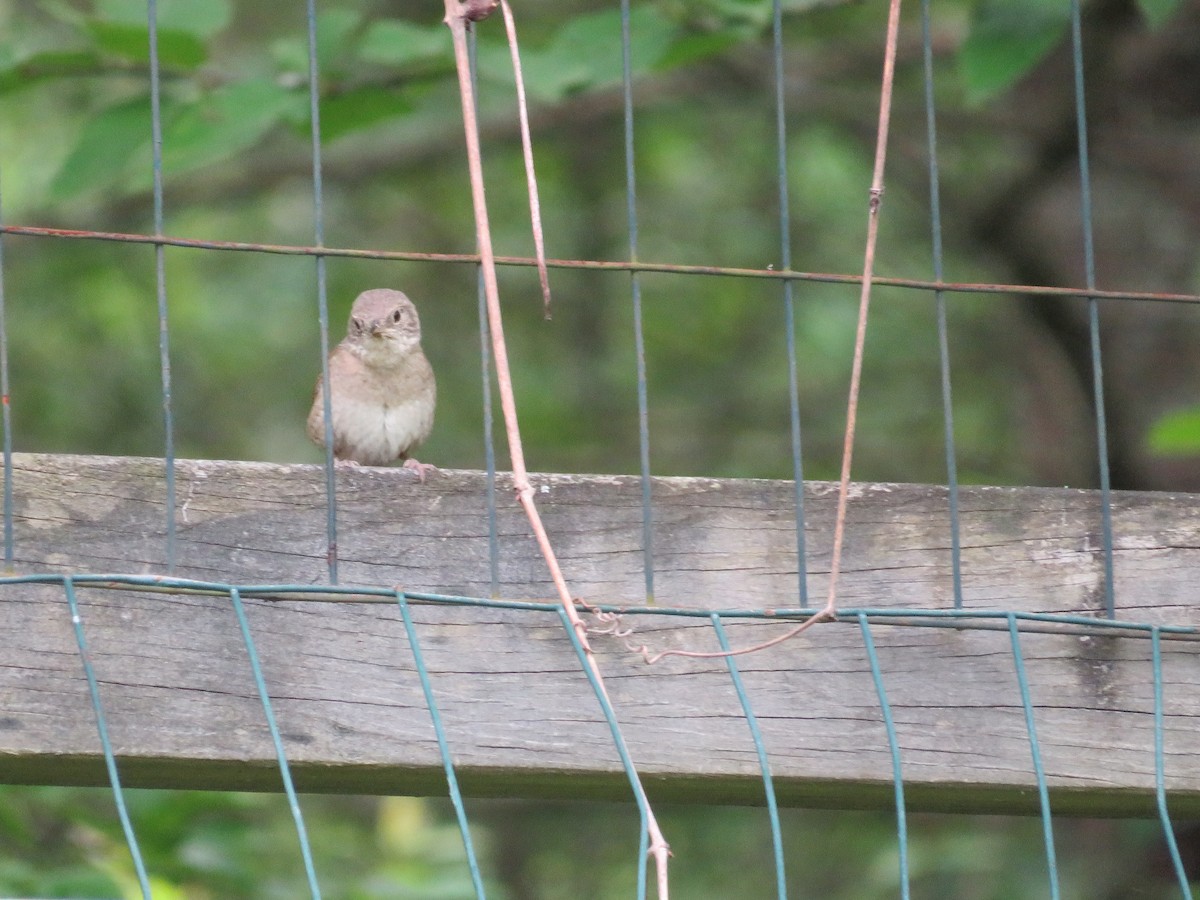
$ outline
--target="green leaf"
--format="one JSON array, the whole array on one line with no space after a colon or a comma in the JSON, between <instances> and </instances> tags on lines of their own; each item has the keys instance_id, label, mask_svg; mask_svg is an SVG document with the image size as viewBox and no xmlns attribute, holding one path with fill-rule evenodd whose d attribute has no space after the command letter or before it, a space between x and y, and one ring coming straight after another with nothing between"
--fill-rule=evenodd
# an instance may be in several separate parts
<instances>
[{"instance_id":1,"label":"green leaf","mask_svg":"<svg viewBox=\"0 0 1200 900\"><path fill-rule=\"evenodd\" d=\"M232 7L230 0L159 0L156 6L156 18L159 31L168 30L188 34L198 38L209 38L226 28L231 21ZM144 31L148 28L147 7L146 0L97 0L96 7L97 18L112 24L141 27Z\"/></svg>"},{"instance_id":2,"label":"green leaf","mask_svg":"<svg viewBox=\"0 0 1200 900\"><path fill-rule=\"evenodd\" d=\"M1070 13L1068 3L1048 0L983 0L975 7L969 34L960 51L959 60L969 102L981 103L1007 90L1045 56L1061 39L1068 26Z\"/></svg>"},{"instance_id":3,"label":"green leaf","mask_svg":"<svg viewBox=\"0 0 1200 900\"><path fill-rule=\"evenodd\" d=\"M42 0L39 5L40 11L47 14L61 22L78 27L82 27L86 20L85 14L69 4L64 0Z\"/></svg>"},{"instance_id":4,"label":"green leaf","mask_svg":"<svg viewBox=\"0 0 1200 900\"><path fill-rule=\"evenodd\" d=\"M332 75L337 78L336 71L354 43L354 36L362 20L361 13L340 9L332 9L319 14L317 24L317 54L319 67L326 78ZM271 42L270 51L278 67L285 72L308 78L308 43L306 34L298 37L284 37Z\"/></svg>"},{"instance_id":5,"label":"green leaf","mask_svg":"<svg viewBox=\"0 0 1200 900\"><path fill-rule=\"evenodd\" d=\"M50 190L51 200L62 201L101 188L106 188L123 179L131 172L136 160L148 166L151 137L151 125L149 96L142 95L110 107L88 121L77 142L53 180Z\"/></svg>"},{"instance_id":6,"label":"green leaf","mask_svg":"<svg viewBox=\"0 0 1200 900\"><path fill-rule=\"evenodd\" d=\"M161 62L168 66L193 70L207 59L206 40L228 26L231 16L230 0L160 0L156 13L158 54ZM139 63L149 62L149 29L145 0L97 0L95 17L81 17L57 3L52 8L57 17L74 25L91 38L97 48L107 53Z\"/></svg>"},{"instance_id":7,"label":"green leaf","mask_svg":"<svg viewBox=\"0 0 1200 900\"><path fill-rule=\"evenodd\" d=\"M308 54L306 38L285 37L271 41L269 45L269 52L279 70L307 79L308 69Z\"/></svg>"},{"instance_id":8,"label":"green leaf","mask_svg":"<svg viewBox=\"0 0 1200 900\"><path fill-rule=\"evenodd\" d=\"M1151 451L1157 454L1176 456L1200 454L1200 407L1175 411L1162 417L1151 427L1147 441Z\"/></svg>"},{"instance_id":9,"label":"green leaf","mask_svg":"<svg viewBox=\"0 0 1200 900\"><path fill-rule=\"evenodd\" d=\"M182 110L170 120L164 131L163 142L163 171L176 174L227 159L257 143L271 129L304 107L308 100L302 92L294 92L269 79L253 79L218 88Z\"/></svg>"},{"instance_id":10,"label":"green leaf","mask_svg":"<svg viewBox=\"0 0 1200 900\"><path fill-rule=\"evenodd\" d=\"M400 20L389 19L372 22L358 47L358 56L365 62L391 66L402 66L410 63L440 58L450 59L451 53L449 33L442 25L424 27Z\"/></svg>"},{"instance_id":11,"label":"green leaf","mask_svg":"<svg viewBox=\"0 0 1200 900\"><path fill-rule=\"evenodd\" d=\"M413 104L396 90L374 85L368 85L321 99L320 117L322 138L330 142L349 133L366 128L381 121L411 112Z\"/></svg>"},{"instance_id":12,"label":"green leaf","mask_svg":"<svg viewBox=\"0 0 1200 900\"><path fill-rule=\"evenodd\" d=\"M149 35L147 26L99 21L91 21L84 28L102 51L139 63L149 63ZM190 33L162 28L157 31L157 45L159 62L167 66L192 69L203 63L208 55L205 44L197 37Z\"/></svg>"},{"instance_id":13,"label":"green leaf","mask_svg":"<svg viewBox=\"0 0 1200 900\"><path fill-rule=\"evenodd\" d=\"M601 12L574 18L565 24L544 47L521 51L521 59L527 91L531 97L553 102L575 92L618 84L622 79L621 19L618 9ZM679 28L652 5L644 4L631 10L631 66L635 74L641 74L661 66L680 33ZM479 47L480 71L511 84L512 78L509 51L506 45L491 43Z\"/></svg>"},{"instance_id":14,"label":"green leaf","mask_svg":"<svg viewBox=\"0 0 1200 900\"><path fill-rule=\"evenodd\" d=\"M1180 7L1179 0L1138 0L1138 6L1152 28L1156 29L1162 26Z\"/></svg>"},{"instance_id":15,"label":"green leaf","mask_svg":"<svg viewBox=\"0 0 1200 900\"><path fill-rule=\"evenodd\" d=\"M317 56L319 65L322 70L330 69L347 52L353 36L360 24L362 18L360 12L344 9L330 9L320 14L317 23Z\"/></svg>"},{"instance_id":16,"label":"green leaf","mask_svg":"<svg viewBox=\"0 0 1200 900\"><path fill-rule=\"evenodd\" d=\"M0 93L6 93L29 87L42 81L75 75L91 73L97 70L101 61L97 53L90 49L36 50L28 53L15 52L7 54L0 64Z\"/></svg>"},{"instance_id":17,"label":"green leaf","mask_svg":"<svg viewBox=\"0 0 1200 900\"><path fill-rule=\"evenodd\" d=\"M743 42L743 38L733 29L720 31L702 32L685 35L673 44L660 61L661 68L667 69L689 65L718 55Z\"/></svg>"},{"instance_id":18,"label":"green leaf","mask_svg":"<svg viewBox=\"0 0 1200 900\"><path fill-rule=\"evenodd\" d=\"M760 31L769 27L772 19L772 4L761 0L705 0L699 7L714 14L728 27L732 26L742 30L748 28L754 31Z\"/></svg>"}]
</instances>

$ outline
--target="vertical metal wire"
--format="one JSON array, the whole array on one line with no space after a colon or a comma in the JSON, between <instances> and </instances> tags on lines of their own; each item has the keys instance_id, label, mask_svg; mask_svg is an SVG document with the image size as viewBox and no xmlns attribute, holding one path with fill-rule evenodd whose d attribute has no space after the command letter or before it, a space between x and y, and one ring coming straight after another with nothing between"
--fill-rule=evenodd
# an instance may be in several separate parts
<instances>
[{"instance_id":1,"label":"vertical metal wire","mask_svg":"<svg viewBox=\"0 0 1200 900\"><path fill-rule=\"evenodd\" d=\"M1051 900L1058 900L1060 894L1051 813L1047 788L1036 730L1035 716L1024 665L1015 613L1009 612L1007 616L1011 647L1026 723L1039 799L1044 841L1050 885Z\"/></svg>"},{"instance_id":2,"label":"vertical metal wire","mask_svg":"<svg viewBox=\"0 0 1200 900\"><path fill-rule=\"evenodd\" d=\"M482 273L478 277L478 300L481 358L482 398L482 410L486 472L486 501L487 507L490 596L494 598L499 597L499 562L496 484L496 457L493 427L493 407L490 341L485 294Z\"/></svg>"},{"instance_id":3,"label":"vertical metal wire","mask_svg":"<svg viewBox=\"0 0 1200 900\"><path fill-rule=\"evenodd\" d=\"M251 634L238 588L230 586L229 595L238 623L274 749L284 788L296 830L311 896L315 900L320 900L320 891L317 881L308 838L302 814L294 787L286 754L276 722L253 638Z\"/></svg>"},{"instance_id":4,"label":"vertical metal wire","mask_svg":"<svg viewBox=\"0 0 1200 900\"><path fill-rule=\"evenodd\" d=\"M906 900L910 897L906 811L903 786L903 774L898 740L869 623L865 613L859 612L857 616L886 730L892 764L899 854L899 871L901 886L901 897Z\"/></svg>"},{"instance_id":5,"label":"vertical metal wire","mask_svg":"<svg viewBox=\"0 0 1200 900\"><path fill-rule=\"evenodd\" d=\"M15 551L14 545L13 476L12 455L13 449L8 360L8 346L4 268L4 235L0 232L0 423L3 429L3 508L4 558L6 571L12 571ZM0 222L4 221L0 205Z\"/></svg>"},{"instance_id":6,"label":"vertical metal wire","mask_svg":"<svg viewBox=\"0 0 1200 900\"><path fill-rule=\"evenodd\" d=\"M176 555L176 535L175 514L176 500L175 457L168 314L165 275L165 245L155 242L156 287L158 314L160 362L163 406L166 508L166 565L168 573L174 571ZM153 160L153 208L155 236L162 239L164 231L161 108L156 0L148 0L148 22Z\"/></svg>"},{"instance_id":7,"label":"vertical metal wire","mask_svg":"<svg viewBox=\"0 0 1200 900\"><path fill-rule=\"evenodd\" d=\"M485 458L487 476L486 495L488 526L488 547L490 595L493 599L499 596L499 561L496 489L496 453L495 448L491 348L485 287L482 266L478 265L477 269L477 290L481 356L482 406ZM472 81L476 80L476 31L472 29L467 32L469 64Z\"/></svg>"},{"instance_id":8,"label":"vertical metal wire","mask_svg":"<svg viewBox=\"0 0 1200 900\"><path fill-rule=\"evenodd\" d=\"M330 347L327 290L326 256L316 255L317 290L322 382L325 458L326 521L327 537L327 565L330 584L338 583L338 558L335 463L333 449L332 405L329 375L329 359ZM315 0L307 0L308 71L310 108L314 205L314 247L324 248L323 187L319 105L319 71L317 53L317 20Z\"/></svg>"},{"instance_id":9,"label":"vertical metal wire","mask_svg":"<svg viewBox=\"0 0 1200 900\"><path fill-rule=\"evenodd\" d=\"M790 279L783 281L783 294L788 375L790 430L792 452L799 603L802 608L808 608L807 564L801 434L794 305L794 283ZM786 272L792 268L790 207L788 178L783 49L782 0L773 0L773 39L777 149L777 169L781 265Z\"/></svg>"},{"instance_id":10,"label":"vertical metal wire","mask_svg":"<svg viewBox=\"0 0 1200 900\"><path fill-rule=\"evenodd\" d=\"M647 602L654 602L654 566L649 445L648 398L640 282L639 274L635 271L631 275L639 418L639 444L642 496L643 542L643 564ZM638 235L634 143L630 17L630 0L621 0L622 51L624 100L624 134L626 181L626 200L631 262L638 261Z\"/></svg>"},{"instance_id":11,"label":"vertical metal wire","mask_svg":"<svg viewBox=\"0 0 1200 900\"><path fill-rule=\"evenodd\" d=\"M619 725L615 712L603 687L588 660L579 636L565 611L559 606L557 612L564 630L571 641L582 670L586 676L599 703L615 747L634 793L640 816L639 862L637 879L638 887L637 900L647 900L647 868L649 844L648 815L649 805Z\"/></svg>"},{"instance_id":12,"label":"vertical metal wire","mask_svg":"<svg viewBox=\"0 0 1200 900\"><path fill-rule=\"evenodd\" d=\"M1113 559L1113 535L1107 429L1104 395L1099 314L1097 300L1089 295L1087 301L1093 383L1093 401L1095 409L1099 473L1101 490L1105 595L1105 613L1108 618L1115 618ZM1077 139L1080 166L1081 206L1086 287L1090 290L1095 288L1095 269L1090 171L1085 98L1080 0L1071 0L1071 21Z\"/></svg>"},{"instance_id":13,"label":"vertical metal wire","mask_svg":"<svg viewBox=\"0 0 1200 900\"><path fill-rule=\"evenodd\" d=\"M483 900L485 894L481 876L470 833L468 820L439 710L434 696L431 682L424 660L406 596L402 591L397 591L395 596L399 607L416 670L426 700L448 784L449 795L454 809L462 837L472 881L477 898Z\"/></svg>"},{"instance_id":14,"label":"vertical metal wire","mask_svg":"<svg viewBox=\"0 0 1200 900\"><path fill-rule=\"evenodd\" d=\"M148 878L134 830L126 807L125 800L101 702L96 678L84 634L82 618L79 610L73 581L70 576L65 576L62 582L70 613L75 636L86 679L113 796L126 841L129 848L141 892L144 900L150 900L151 892Z\"/></svg>"},{"instance_id":15,"label":"vertical metal wire","mask_svg":"<svg viewBox=\"0 0 1200 900\"><path fill-rule=\"evenodd\" d=\"M758 723L737 666L736 659L733 655L726 655L724 659L754 743L763 781L771 830L776 875L777 895L780 900L786 900L787 895L785 869L780 823L768 756ZM721 650L728 654L731 648L719 613L710 613L710 620L716 633Z\"/></svg>"},{"instance_id":16,"label":"vertical metal wire","mask_svg":"<svg viewBox=\"0 0 1200 900\"><path fill-rule=\"evenodd\" d=\"M1152 626L1151 633L1154 709L1155 759L1155 787L1157 807L1165 841L1184 900L1193 900L1189 881L1181 859L1167 807L1165 783L1162 669L1160 627Z\"/></svg>"},{"instance_id":17,"label":"vertical metal wire","mask_svg":"<svg viewBox=\"0 0 1200 900\"><path fill-rule=\"evenodd\" d=\"M944 429L944 443L949 501L953 601L955 610L963 607L961 571L961 554L959 508L959 491L956 460L945 293L938 289L935 293ZM933 265L935 281L943 282L943 247L940 202L940 180L938 159L935 99L933 87L933 63L930 9L930 0L922 0L921 10L924 66L924 76L929 176Z\"/></svg>"}]
</instances>

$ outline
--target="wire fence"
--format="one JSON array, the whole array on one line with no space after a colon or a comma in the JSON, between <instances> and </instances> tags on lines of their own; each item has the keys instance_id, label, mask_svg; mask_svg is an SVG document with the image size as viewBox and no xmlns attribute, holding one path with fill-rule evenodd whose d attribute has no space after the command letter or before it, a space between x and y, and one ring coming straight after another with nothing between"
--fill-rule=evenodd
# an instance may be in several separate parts
<instances>
[{"instance_id":1,"label":"wire fence","mask_svg":"<svg viewBox=\"0 0 1200 900\"><path fill-rule=\"evenodd\" d=\"M555 603L459 597L377 588L306 585L235 585L158 576L80 575L35 575L0 579L4 587L39 585L60 587L77 641L109 781L144 894L149 897L148 878L133 825L128 814L99 680L93 670L84 619L77 598L78 590L152 591L165 604L178 595L199 594L225 598L235 619L268 729L282 787L294 818L306 878L313 898L321 896L301 809L291 777L285 743L276 722L264 668L244 610L243 598L294 603L393 604L397 606L413 669L421 685L476 895L485 897L482 877L456 773L453 747L439 709L436 684L422 653L422 630L412 615L413 605L476 610L507 610L534 621L551 617L568 626L562 607ZM1001 611L849 608L841 610L840 620L857 626L876 696L891 765L901 894L909 896L908 835L901 731L896 724L875 636L879 629L899 626L989 630L1007 638L1007 654L1023 714L1044 837L1045 879L1051 896L1059 896L1060 879L1044 750L1039 741L1037 706L1022 643L1040 629L1056 634L1141 639L1137 658L1149 663L1152 690L1154 795L1159 821L1182 896L1192 896L1177 846L1167 803L1165 757L1163 641L1200 640L1200 628L1102 620L1086 616ZM724 663L758 759L771 832L778 896L787 896L786 865L769 750L736 656L725 656ZM814 613L804 609L710 611L692 608L610 607L602 611L652 623L676 621L707 623L722 650L730 649L727 626L751 621L801 619ZM621 728L616 710L584 664L603 719L615 737ZM643 816L639 853L639 897L646 896L646 830ZM620 764L632 776L637 763L622 749ZM578 658L583 660L583 646L572 628L566 627ZM965 656L961 667L969 667L972 659Z\"/></svg>"},{"instance_id":2,"label":"wire fence","mask_svg":"<svg viewBox=\"0 0 1200 900\"><path fill-rule=\"evenodd\" d=\"M1035 631L1144 640L1153 683L1154 795L1159 820L1181 896L1192 897L1168 812L1164 747L1164 686L1161 642L1200 640L1200 628L1126 620L1114 584L1114 537L1099 309L1101 300L1200 303L1200 295L1100 290L1096 285L1080 6L1071 0L1071 36L1086 283L1073 287L945 282L929 0L922 0L921 12L933 258L930 280L874 277L872 283L933 293L936 308L949 522L949 553L953 603L943 609L842 608L837 619L858 626L885 732L893 786L901 896L910 896L903 749L873 635L881 625L1003 631L1023 713L1043 832L1046 881L1051 898L1061 896L1049 791L1037 726L1036 703L1022 650L1022 633ZM1009 610L983 611L964 608L962 548L946 297L956 292L1086 298L1100 492L1103 616L1057 615ZM164 436L166 576L32 574L0 579L2 586L45 584L60 586L70 614L110 784L144 898L152 894L126 801L105 715L104 694L93 670L84 620L75 596L79 586L206 593L226 598L236 618L293 817L309 892L316 899L320 888L285 749L272 707L269 674L262 669L242 600L280 595L309 602L386 602L396 604L433 727L476 896L484 897L483 881L457 777L452 746L440 718L435 682L422 657L420 629L411 616L411 604L515 610L534 616L558 615L587 676L629 778L635 779L638 765L625 748L616 711L584 660L581 640L556 604L413 593L392 589L339 586L338 492L331 442L327 441L325 472L328 585L236 585L176 578L178 513L170 343L169 295L163 249L169 247L306 256L314 259L321 359L326 361L330 348L326 260L344 258L476 264L479 256L325 247L317 2L307 2L309 95L312 126L313 244L308 247L202 240L164 235L163 164L156 0L149 0L154 235L49 228L0 222L0 391L3 395L5 560L11 572L15 559L13 430L10 405L3 248L5 235L150 244L154 247ZM706 619L722 651L731 649L726 623L769 618L803 620L810 615L803 435L795 337L797 293L810 283L859 283L859 275L792 271L783 4L774 0L772 24L780 269L752 269L650 262L640 259L630 4L622 0L623 104L628 260L549 260L551 268L628 271L634 324L641 496L641 551L646 599L656 597L655 529L648 386L641 284L643 273L766 279L778 284L786 347L797 579L795 596L772 611L597 607L602 611L632 619ZM770 756L736 657L723 658L756 751L770 824L778 897L787 895L786 870ZM481 367L487 471L488 566L494 594L500 582L495 446L492 441L491 362L482 292L480 302ZM638 859L638 897L647 896L647 810L637 789L642 818ZM531 258L499 257L501 265L532 266Z\"/></svg>"}]
</instances>

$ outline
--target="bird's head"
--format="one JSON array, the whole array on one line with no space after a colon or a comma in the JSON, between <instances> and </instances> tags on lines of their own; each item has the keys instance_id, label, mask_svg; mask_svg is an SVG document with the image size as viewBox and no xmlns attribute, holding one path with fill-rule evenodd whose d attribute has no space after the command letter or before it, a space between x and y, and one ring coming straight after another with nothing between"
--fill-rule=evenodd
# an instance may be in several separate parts
<instances>
[{"instance_id":1,"label":"bird's head","mask_svg":"<svg viewBox=\"0 0 1200 900\"><path fill-rule=\"evenodd\" d=\"M421 336L419 317L415 307L403 292L387 289L377 289L364 292L358 296L353 304L348 325L348 336L363 349L365 358L383 361L409 353L419 347Z\"/></svg>"}]
</instances>

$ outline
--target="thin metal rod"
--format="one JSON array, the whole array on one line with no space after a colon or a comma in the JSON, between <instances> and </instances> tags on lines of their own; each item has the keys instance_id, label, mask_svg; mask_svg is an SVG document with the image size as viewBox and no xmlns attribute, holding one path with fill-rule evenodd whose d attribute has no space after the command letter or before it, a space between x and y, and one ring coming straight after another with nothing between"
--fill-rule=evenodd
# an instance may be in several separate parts
<instances>
[{"instance_id":1,"label":"thin metal rod","mask_svg":"<svg viewBox=\"0 0 1200 900\"><path fill-rule=\"evenodd\" d=\"M191 249L291 255L478 265L482 259L478 253L434 253L205 240L164 236L0 224L0 233L34 237L153 244ZM946 282L875 275L871 277L873 285L925 291L941 290L949 294L1009 294L1044 300L1062 297L1092 297L1103 300L1200 304L1200 294L1088 289L1082 287L972 282ZM782 269L680 264L640 261L561 259L549 258L545 264L550 268L596 271L644 272L694 276L748 278L847 285L861 285L862 274L791 271ZM529 257L493 255L490 260L497 266L537 267L537 259Z\"/></svg>"},{"instance_id":2,"label":"thin metal rod","mask_svg":"<svg viewBox=\"0 0 1200 900\"><path fill-rule=\"evenodd\" d=\"M110 784L119 818L132 859L140 889L144 900L149 900L152 896L148 877L134 830L126 806L114 752L111 743L101 701L98 685L84 633L83 622L78 605L73 580L70 576L64 576L62 582L71 617L74 632L87 683Z\"/></svg>"},{"instance_id":3,"label":"thin metal rod","mask_svg":"<svg viewBox=\"0 0 1200 900\"><path fill-rule=\"evenodd\" d=\"M1187 900L1193 900L1190 883L1181 858L1168 810L1165 781L1163 703L1163 680L1160 632L1158 627L1154 627L1151 632L1152 668L1154 691L1155 773L1155 785L1156 803L1166 845L1183 897Z\"/></svg>"},{"instance_id":4,"label":"thin metal rod","mask_svg":"<svg viewBox=\"0 0 1200 900\"><path fill-rule=\"evenodd\" d=\"M631 757L608 693L594 666L589 663L590 653L572 624L564 609L560 605L557 610L586 676L599 703L615 747L633 792L640 816L637 891L637 900L647 900L647 865L649 854L651 829L654 825L654 816L636 768ZM658 885L658 897L665 900L667 896L665 873L660 871Z\"/></svg>"},{"instance_id":5,"label":"thin metal rod","mask_svg":"<svg viewBox=\"0 0 1200 900\"><path fill-rule=\"evenodd\" d=\"M490 595L497 598L500 592L496 476L496 454L495 447L490 345L488 333L487 313L482 274L478 275L478 305L481 357L482 411L486 474L486 492L488 535L488 551Z\"/></svg>"},{"instance_id":6,"label":"thin metal rod","mask_svg":"<svg viewBox=\"0 0 1200 900\"><path fill-rule=\"evenodd\" d=\"M862 612L857 617L886 731L893 772L894 798L896 812L899 873L902 900L909 900L910 894L906 807L904 795L902 762L900 754L899 742L884 683L873 637L868 619Z\"/></svg>"},{"instance_id":7,"label":"thin metal rod","mask_svg":"<svg viewBox=\"0 0 1200 900\"><path fill-rule=\"evenodd\" d=\"M471 838L468 820L443 724L408 603L403 591L395 591L395 600L398 605L416 670L426 701L447 780L449 794L463 840L468 866L476 896L480 900L485 897L481 874Z\"/></svg>"},{"instance_id":8,"label":"thin metal rod","mask_svg":"<svg viewBox=\"0 0 1200 900\"><path fill-rule=\"evenodd\" d=\"M800 412L794 302L794 282L786 279L783 283L783 299L788 381L790 435L792 452L798 592L800 607L808 607L807 557ZM781 263L783 269L790 270L792 265L791 244L791 225L787 157L787 140L783 48L782 0L773 0L773 40L777 153L777 174Z\"/></svg>"},{"instance_id":9,"label":"thin metal rod","mask_svg":"<svg viewBox=\"0 0 1200 900\"><path fill-rule=\"evenodd\" d=\"M949 501L953 603L956 610L963 607L961 559L961 535L959 509L959 489L956 458L946 300L944 291L936 290L935 295L943 416L944 443ZM940 180L938 156L935 96L933 86L933 60L930 0L922 0L921 11L923 50L923 72L926 114L933 268L935 281L943 282L943 240L940 199Z\"/></svg>"},{"instance_id":10,"label":"thin metal rod","mask_svg":"<svg viewBox=\"0 0 1200 900\"><path fill-rule=\"evenodd\" d=\"M776 876L776 890L779 900L786 900L787 894L785 865L781 829L769 758L759 725L735 659L732 655L727 655L725 659L732 683L739 700L755 747L764 788L772 837L772 844ZM714 613L709 617L723 652L731 649L726 632L720 616Z\"/></svg>"},{"instance_id":11,"label":"thin metal rod","mask_svg":"<svg viewBox=\"0 0 1200 900\"><path fill-rule=\"evenodd\" d=\"M966 630L1008 630L1010 616L1022 633L1149 639L1156 628L1163 640L1194 642L1200 640L1200 627L1184 625L1154 625L1138 622L1106 619L1085 615L965 609L846 607L838 611L838 622L852 622L863 612L872 623L902 627L945 627ZM238 586L242 597L277 601L371 603L394 603L394 589L368 586L338 586L305 584L246 584ZM163 576L101 573L71 575L75 583L103 589L136 591L176 595L228 596L231 584ZM644 615L707 618L714 612L725 618L762 621L803 620L817 617L816 610L800 608L730 608L713 610L679 607L607 604L591 604L588 609L624 616ZM559 599L501 599L407 591L406 596L411 603L551 612L563 605ZM0 577L0 586L22 584L62 584L65 575L40 573L36 574Z\"/></svg>"},{"instance_id":12,"label":"thin metal rod","mask_svg":"<svg viewBox=\"0 0 1200 900\"><path fill-rule=\"evenodd\" d=\"M1007 616L1011 648L1025 719L1038 795L1049 881L1051 900L1058 900L1060 893L1052 819L1048 791L1037 734L1035 716L1025 668L1015 616L1011 612Z\"/></svg>"},{"instance_id":13,"label":"thin metal rod","mask_svg":"<svg viewBox=\"0 0 1200 900\"><path fill-rule=\"evenodd\" d=\"M163 175L161 107L157 17L157 0L147 0L148 19L153 167L153 203L155 263L164 438L166 532L165 537L166 568L169 573L174 571L176 556L176 486L174 434L168 312L165 271L165 243L161 239L164 229Z\"/></svg>"},{"instance_id":14,"label":"thin metal rod","mask_svg":"<svg viewBox=\"0 0 1200 900\"><path fill-rule=\"evenodd\" d=\"M14 542L13 470L12 458L13 442L8 356L7 314L4 273L4 235L0 231L0 423L3 429L3 518L5 571L13 571L15 549ZM2 205L0 205L0 221L2 221Z\"/></svg>"},{"instance_id":15,"label":"thin metal rod","mask_svg":"<svg viewBox=\"0 0 1200 900\"><path fill-rule=\"evenodd\" d=\"M275 751L277 762L288 804L293 819L312 900L320 900L321 896L313 862L309 840L291 775L290 768L275 717L259 659L238 588L231 586L228 595L235 613L270 736Z\"/></svg>"},{"instance_id":16,"label":"thin metal rod","mask_svg":"<svg viewBox=\"0 0 1200 900\"><path fill-rule=\"evenodd\" d=\"M491 597L498 597L500 593L496 476L496 452L495 447L492 367L486 292L482 265L478 265L476 274L481 357L482 401L483 430L486 474L486 492L488 527L488 548L490 593ZM476 32L472 29L468 34L468 52L472 84L477 82L476 52L477 48Z\"/></svg>"},{"instance_id":17,"label":"thin metal rod","mask_svg":"<svg viewBox=\"0 0 1200 900\"><path fill-rule=\"evenodd\" d=\"M643 573L647 603L654 603L654 572L653 529L647 377L640 278L637 271L632 271L631 281L637 384L640 471L641 477ZM634 134L630 0L621 0L625 175L626 179L626 203L629 237L630 259L636 261L638 257L638 230Z\"/></svg>"},{"instance_id":18,"label":"thin metal rod","mask_svg":"<svg viewBox=\"0 0 1200 900\"><path fill-rule=\"evenodd\" d=\"M1084 81L1080 0L1071 0L1071 22L1078 153L1080 165L1081 212L1083 239L1085 278L1089 294L1087 301L1090 350L1093 381L1093 403L1095 411L1103 541L1105 611L1109 618L1115 618L1114 572L1113 567L1113 532L1111 498L1111 484L1103 377L1098 300L1092 292L1095 287L1095 261L1092 216L1092 201Z\"/></svg>"},{"instance_id":19,"label":"thin metal rod","mask_svg":"<svg viewBox=\"0 0 1200 900\"><path fill-rule=\"evenodd\" d=\"M325 461L326 527L326 561L330 584L338 583L338 557L336 471L333 449L334 445L332 407L332 391L328 389L330 344L327 287L326 256L321 252L324 242L322 147L320 132L319 69L317 50L317 16L315 0L307 0L307 36L313 194L313 211L320 352L320 375L322 386Z\"/></svg>"}]
</instances>

